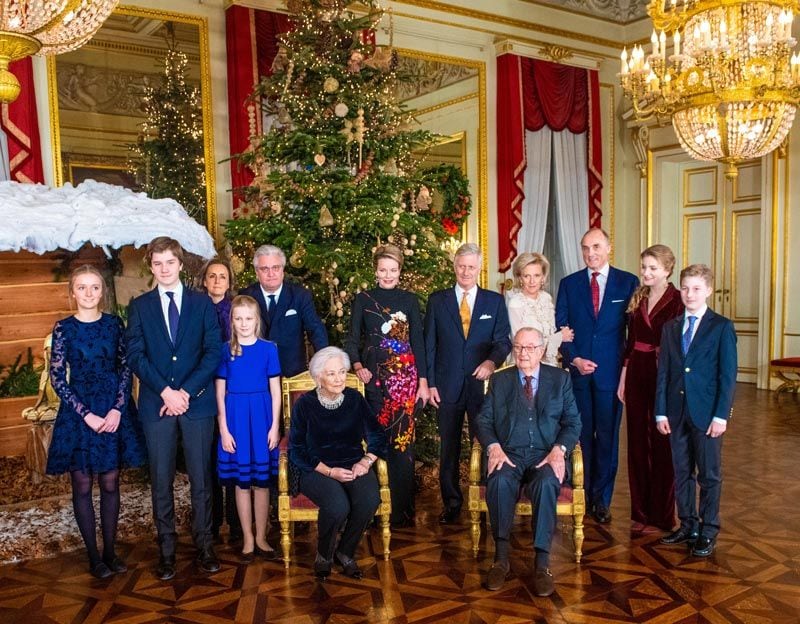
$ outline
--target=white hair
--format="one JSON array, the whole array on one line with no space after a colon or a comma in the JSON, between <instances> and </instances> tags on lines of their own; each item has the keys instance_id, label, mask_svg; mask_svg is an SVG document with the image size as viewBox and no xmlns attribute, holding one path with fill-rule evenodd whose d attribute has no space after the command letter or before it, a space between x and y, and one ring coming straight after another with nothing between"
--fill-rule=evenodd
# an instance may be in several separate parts
<instances>
[{"instance_id":1,"label":"white hair","mask_svg":"<svg viewBox=\"0 0 800 624\"><path fill-rule=\"evenodd\" d=\"M263 256L274 255L280 257L283 267L286 263L286 257L284 252L277 246L265 244L257 248L254 254L253 261L253 266L257 269L257 262L259 257Z\"/></svg>"},{"instance_id":2,"label":"white hair","mask_svg":"<svg viewBox=\"0 0 800 624\"><path fill-rule=\"evenodd\" d=\"M350 370L350 359L346 352L340 348L335 346L328 346L316 352L309 362L309 372L313 380L319 385L319 379L325 366L329 360L336 358L341 359L343 365L346 370Z\"/></svg>"},{"instance_id":3,"label":"white hair","mask_svg":"<svg viewBox=\"0 0 800 624\"><path fill-rule=\"evenodd\" d=\"M480 263L482 260L482 253L480 247L474 243L469 242L461 245L456 251L454 257L454 264L458 257L468 255L477 255Z\"/></svg>"}]
</instances>

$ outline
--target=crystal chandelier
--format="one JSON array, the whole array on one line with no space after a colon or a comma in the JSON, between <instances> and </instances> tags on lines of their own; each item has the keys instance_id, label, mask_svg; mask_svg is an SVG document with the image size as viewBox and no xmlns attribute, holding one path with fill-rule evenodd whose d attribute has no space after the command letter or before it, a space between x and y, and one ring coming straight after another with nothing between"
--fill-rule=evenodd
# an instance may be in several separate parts
<instances>
[{"instance_id":1,"label":"crystal chandelier","mask_svg":"<svg viewBox=\"0 0 800 624\"><path fill-rule=\"evenodd\" d=\"M49 55L64 53L80 47L90 39L108 17L117 4L119 0L0 0L0 102L13 102L19 95L20 85L16 78L8 69L9 63L34 54Z\"/></svg>"},{"instance_id":2,"label":"crystal chandelier","mask_svg":"<svg viewBox=\"0 0 800 624\"><path fill-rule=\"evenodd\" d=\"M778 147L785 139L793 121L800 96L800 55L792 53L796 43L791 33L794 13L800 11L800 0L651 0L648 11L655 28L651 37L652 50L648 55L640 44L622 52L620 78L623 89L632 102L637 119L670 118L682 148L695 159L726 163L726 177L736 178L738 163L765 155ZM672 37L672 55L667 53L667 35Z\"/></svg>"}]
</instances>

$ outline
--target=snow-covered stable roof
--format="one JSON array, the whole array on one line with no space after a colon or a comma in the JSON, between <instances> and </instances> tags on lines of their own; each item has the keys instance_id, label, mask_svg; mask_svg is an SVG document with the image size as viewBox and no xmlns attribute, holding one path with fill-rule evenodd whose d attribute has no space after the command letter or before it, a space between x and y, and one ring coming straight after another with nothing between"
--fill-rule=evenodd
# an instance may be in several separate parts
<instances>
[{"instance_id":1,"label":"snow-covered stable roof","mask_svg":"<svg viewBox=\"0 0 800 624\"><path fill-rule=\"evenodd\" d=\"M102 249L110 256L109 249L127 245L142 246L159 236L168 236L178 240L186 250L208 259L215 255L214 241L206 229L191 218L180 204L171 199L152 199L123 187L88 180L75 187L68 183L58 189L39 184L24 184L6 181L0 183L0 251L18 251L22 249L40 254L60 248L76 252L87 242Z\"/></svg>"}]
</instances>

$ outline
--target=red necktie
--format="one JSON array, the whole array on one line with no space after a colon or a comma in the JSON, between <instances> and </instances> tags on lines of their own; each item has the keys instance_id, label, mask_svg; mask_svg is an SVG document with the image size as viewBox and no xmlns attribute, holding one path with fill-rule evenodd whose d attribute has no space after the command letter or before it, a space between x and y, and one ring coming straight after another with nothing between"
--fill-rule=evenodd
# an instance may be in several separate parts
<instances>
[{"instance_id":1,"label":"red necktie","mask_svg":"<svg viewBox=\"0 0 800 624\"><path fill-rule=\"evenodd\" d=\"M530 403L533 399L532 376L524 376L524 385L523 387L526 398Z\"/></svg>"},{"instance_id":2,"label":"red necktie","mask_svg":"<svg viewBox=\"0 0 800 624\"><path fill-rule=\"evenodd\" d=\"M591 279L590 283L593 308L595 317L597 317L599 312L600 302L600 291L598 282L596 277L601 273L594 271L591 275Z\"/></svg>"}]
</instances>

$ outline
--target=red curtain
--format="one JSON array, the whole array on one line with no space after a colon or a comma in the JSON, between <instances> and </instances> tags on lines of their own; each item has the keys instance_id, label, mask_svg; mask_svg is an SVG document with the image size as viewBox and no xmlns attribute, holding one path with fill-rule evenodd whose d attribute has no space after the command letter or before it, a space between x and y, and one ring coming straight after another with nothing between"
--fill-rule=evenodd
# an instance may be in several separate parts
<instances>
[{"instance_id":1,"label":"red curtain","mask_svg":"<svg viewBox=\"0 0 800 624\"><path fill-rule=\"evenodd\" d=\"M573 67L506 54L498 57L498 216L498 242L500 271L507 271L517 253L517 234L521 226L521 205L524 198L524 172L527 165L525 157L525 131L537 131L546 125L554 131L568 130L576 134L588 132L588 163L590 205L587 209L587 225L599 226L601 221L602 159L599 107L599 85L597 72Z\"/></svg>"},{"instance_id":2,"label":"red curtain","mask_svg":"<svg viewBox=\"0 0 800 624\"><path fill-rule=\"evenodd\" d=\"M40 138L34 88L32 62L30 57L10 64L9 69L17 78L22 86L19 98L11 104L2 104L0 115L0 124L7 135L9 152L11 179L25 183L44 183Z\"/></svg>"},{"instance_id":3,"label":"red curtain","mask_svg":"<svg viewBox=\"0 0 800 624\"><path fill-rule=\"evenodd\" d=\"M272 62L277 53L279 43L277 35L289 31L290 21L284 14L232 5L226 11L226 34L230 149L232 154L241 153L249 147L249 139L251 132L247 106L255 84L259 81L261 76L270 75ZM253 179L253 173L235 160L231 160L232 185L234 189L249 185ZM261 114L256 105L255 115L256 131L261 130ZM240 198L234 194L234 217L239 216Z\"/></svg>"}]
</instances>

